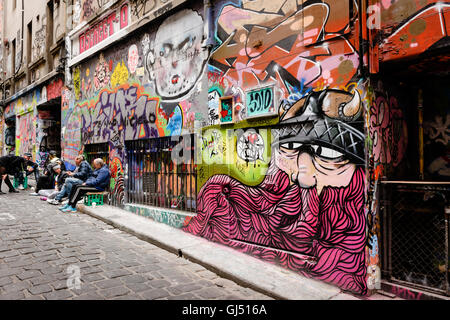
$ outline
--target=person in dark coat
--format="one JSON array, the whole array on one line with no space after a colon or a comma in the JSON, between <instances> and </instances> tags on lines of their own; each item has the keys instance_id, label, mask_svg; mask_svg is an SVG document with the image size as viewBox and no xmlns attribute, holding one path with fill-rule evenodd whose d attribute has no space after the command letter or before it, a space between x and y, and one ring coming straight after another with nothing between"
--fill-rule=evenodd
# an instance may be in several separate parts
<instances>
[{"instance_id":1,"label":"person in dark coat","mask_svg":"<svg viewBox=\"0 0 450 320\"><path fill-rule=\"evenodd\" d=\"M83 155L78 155L75 160L75 163L77 167L74 172L67 172L69 177L65 180L63 188L54 199L48 200L50 204L56 205L60 204L63 198L70 195L71 191L74 186L83 184L88 178L92 175L93 171L91 167Z\"/></svg>"},{"instance_id":2,"label":"person in dark coat","mask_svg":"<svg viewBox=\"0 0 450 320\"><path fill-rule=\"evenodd\" d=\"M14 175L22 171L25 166L26 168L26 160L18 156L9 155L0 157L0 194L5 194L1 190L3 179L9 188L9 193L17 193L20 192L16 190L9 179L9 175Z\"/></svg>"}]
</instances>

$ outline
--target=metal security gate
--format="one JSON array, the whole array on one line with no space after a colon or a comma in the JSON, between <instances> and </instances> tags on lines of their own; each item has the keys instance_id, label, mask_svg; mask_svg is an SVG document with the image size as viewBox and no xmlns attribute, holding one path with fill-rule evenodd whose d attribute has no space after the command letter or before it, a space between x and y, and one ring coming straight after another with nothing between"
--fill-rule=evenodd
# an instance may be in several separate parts
<instances>
[{"instance_id":1,"label":"metal security gate","mask_svg":"<svg viewBox=\"0 0 450 320\"><path fill-rule=\"evenodd\" d=\"M126 142L128 170L127 193L127 202L133 204L139 204L186 211L191 212L196 212L197 180L197 168L194 161L194 135L190 135L189 143L184 147L183 152L190 153L190 159L189 163L175 164L172 158L172 152L182 137L167 137L133 141Z\"/></svg>"},{"instance_id":2,"label":"metal security gate","mask_svg":"<svg viewBox=\"0 0 450 320\"><path fill-rule=\"evenodd\" d=\"M387 280L408 286L440 294L450 295L449 288L449 222L450 184L431 182L403 182L383 181L381 185L381 223L383 239L381 244L383 255L382 263L383 275Z\"/></svg>"}]
</instances>

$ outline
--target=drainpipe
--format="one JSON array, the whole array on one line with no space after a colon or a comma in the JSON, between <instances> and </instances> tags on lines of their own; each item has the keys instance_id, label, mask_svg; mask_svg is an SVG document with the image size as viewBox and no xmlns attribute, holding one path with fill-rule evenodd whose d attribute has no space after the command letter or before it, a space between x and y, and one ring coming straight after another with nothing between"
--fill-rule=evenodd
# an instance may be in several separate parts
<instances>
[{"instance_id":1,"label":"drainpipe","mask_svg":"<svg viewBox=\"0 0 450 320\"><path fill-rule=\"evenodd\" d=\"M22 8L21 12L22 16L21 18L22 22L21 39L21 52L20 63L18 67L16 65L16 69L19 70L22 66L23 61L24 49L23 43L24 39L23 40L24 36L24 0L22 0ZM17 73L15 69L14 72L15 75ZM17 51L16 54L17 56ZM15 57L14 58L15 60Z\"/></svg>"},{"instance_id":2,"label":"drainpipe","mask_svg":"<svg viewBox=\"0 0 450 320\"><path fill-rule=\"evenodd\" d=\"M209 51L210 50L214 47L215 43L214 36L214 25L213 6L211 2L211 0L204 0L204 13L206 21L207 27L207 34L206 47Z\"/></svg>"},{"instance_id":3,"label":"drainpipe","mask_svg":"<svg viewBox=\"0 0 450 320\"><path fill-rule=\"evenodd\" d=\"M420 180L424 180L424 142L423 138L424 134L423 121L423 93L422 89L418 89L418 106L417 104L418 113L419 137L419 178Z\"/></svg>"},{"instance_id":4,"label":"drainpipe","mask_svg":"<svg viewBox=\"0 0 450 320\"><path fill-rule=\"evenodd\" d=\"M363 34L364 32L367 36L367 26L365 21L364 20L365 15L363 14L363 10L367 10L367 8L364 8L363 3L366 1L362 0L358 0L357 4L358 6L358 13L359 35L359 75L364 81L367 78L366 65L364 62L364 58L368 52L367 48L366 47L368 43L364 38ZM368 61L368 56L367 58L367 63Z\"/></svg>"}]
</instances>

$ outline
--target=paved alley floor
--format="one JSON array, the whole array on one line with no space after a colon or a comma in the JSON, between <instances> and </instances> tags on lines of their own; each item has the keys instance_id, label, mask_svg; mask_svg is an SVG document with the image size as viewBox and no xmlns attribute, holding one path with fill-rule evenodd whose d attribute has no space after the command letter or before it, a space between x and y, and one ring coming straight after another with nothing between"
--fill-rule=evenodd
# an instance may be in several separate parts
<instances>
[{"instance_id":1,"label":"paved alley floor","mask_svg":"<svg viewBox=\"0 0 450 320\"><path fill-rule=\"evenodd\" d=\"M160 299L216 300L264 300L270 298L250 289L242 287L231 281L220 277L201 266L184 259L117 229L101 221L81 213L67 214L60 212L56 207L29 195L29 191L22 191L18 194L0 195L0 300L33 299L63 300L70 299L104 300L115 299L148 300Z\"/></svg>"}]
</instances>

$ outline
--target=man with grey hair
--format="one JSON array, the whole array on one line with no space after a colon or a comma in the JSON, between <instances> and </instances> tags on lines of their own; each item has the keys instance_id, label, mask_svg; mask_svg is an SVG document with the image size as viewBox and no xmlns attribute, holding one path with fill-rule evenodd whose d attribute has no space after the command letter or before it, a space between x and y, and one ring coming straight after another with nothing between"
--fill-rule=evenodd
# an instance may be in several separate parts
<instances>
[{"instance_id":1,"label":"man with grey hair","mask_svg":"<svg viewBox=\"0 0 450 320\"><path fill-rule=\"evenodd\" d=\"M77 212L76 207L77 202L83 198L86 193L93 192L100 192L105 191L108 186L110 182L110 172L108 167L102 159L98 158L93 161L94 171L92 175L81 185L74 186L69 196L69 200L68 204L64 207L59 209L64 212L71 213Z\"/></svg>"},{"instance_id":2,"label":"man with grey hair","mask_svg":"<svg viewBox=\"0 0 450 320\"><path fill-rule=\"evenodd\" d=\"M78 155L75 159L75 163L77 167L74 172L66 172L69 176L65 181L65 183L61 191L57 194L55 198L47 200L50 204L55 205L61 204L63 198L69 195L73 187L74 186L83 184L89 177L92 173L92 169L88 162L84 159L86 158L82 155Z\"/></svg>"}]
</instances>

